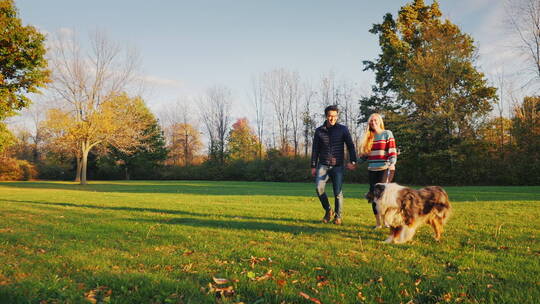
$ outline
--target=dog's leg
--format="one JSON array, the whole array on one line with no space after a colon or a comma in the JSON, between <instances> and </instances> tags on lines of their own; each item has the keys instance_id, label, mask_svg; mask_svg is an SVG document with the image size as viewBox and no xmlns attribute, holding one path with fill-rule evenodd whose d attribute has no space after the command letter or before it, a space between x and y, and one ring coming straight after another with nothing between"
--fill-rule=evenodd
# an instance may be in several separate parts
<instances>
[{"instance_id":1,"label":"dog's leg","mask_svg":"<svg viewBox=\"0 0 540 304\"><path fill-rule=\"evenodd\" d=\"M403 229L402 229L400 234L399 235L397 242L402 243L404 243L411 240L415 234L416 230L416 227L414 226L403 226Z\"/></svg>"},{"instance_id":2,"label":"dog's leg","mask_svg":"<svg viewBox=\"0 0 540 304\"><path fill-rule=\"evenodd\" d=\"M443 219L438 217L435 217L431 222L433 228L435 233L435 238L438 242L440 240L443 230Z\"/></svg>"},{"instance_id":3,"label":"dog's leg","mask_svg":"<svg viewBox=\"0 0 540 304\"><path fill-rule=\"evenodd\" d=\"M375 229L379 229L383 227L382 224L383 224L383 220L381 215L379 214L375 214L376 221L376 225Z\"/></svg>"},{"instance_id":4,"label":"dog's leg","mask_svg":"<svg viewBox=\"0 0 540 304\"><path fill-rule=\"evenodd\" d=\"M402 229L402 227L391 227L390 229L390 233L389 237L385 240L385 243L392 243L396 242L397 239Z\"/></svg>"}]
</instances>

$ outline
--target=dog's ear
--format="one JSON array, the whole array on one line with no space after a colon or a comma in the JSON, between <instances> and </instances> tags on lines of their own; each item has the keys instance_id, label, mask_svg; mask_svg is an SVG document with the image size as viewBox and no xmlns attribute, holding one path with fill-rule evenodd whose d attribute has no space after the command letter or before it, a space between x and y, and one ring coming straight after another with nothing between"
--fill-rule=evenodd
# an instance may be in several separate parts
<instances>
[{"instance_id":1,"label":"dog's ear","mask_svg":"<svg viewBox=\"0 0 540 304\"><path fill-rule=\"evenodd\" d=\"M379 199L381 198L386 186L387 185L379 183L375 185L374 190L374 198Z\"/></svg>"}]
</instances>

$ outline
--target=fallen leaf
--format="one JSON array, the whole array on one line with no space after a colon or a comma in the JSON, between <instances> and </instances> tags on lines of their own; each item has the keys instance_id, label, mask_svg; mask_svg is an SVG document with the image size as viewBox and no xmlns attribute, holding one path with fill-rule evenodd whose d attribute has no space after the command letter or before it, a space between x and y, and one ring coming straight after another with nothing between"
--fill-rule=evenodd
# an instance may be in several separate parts
<instances>
[{"instance_id":1,"label":"fallen leaf","mask_svg":"<svg viewBox=\"0 0 540 304\"><path fill-rule=\"evenodd\" d=\"M417 286L420 284L422 280L420 279L422 278L419 278L415 281L414 285Z\"/></svg>"},{"instance_id":2,"label":"fallen leaf","mask_svg":"<svg viewBox=\"0 0 540 304\"><path fill-rule=\"evenodd\" d=\"M400 294L405 297L409 297L410 295L406 289L402 290L401 289Z\"/></svg>"},{"instance_id":3,"label":"fallen leaf","mask_svg":"<svg viewBox=\"0 0 540 304\"><path fill-rule=\"evenodd\" d=\"M285 286L287 282L284 280L276 280L276 284L281 287Z\"/></svg>"},{"instance_id":4,"label":"fallen leaf","mask_svg":"<svg viewBox=\"0 0 540 304\"><path fill-rule=\"evenodd\" d=\"M182 267L182 271L184 272L191 273L195 273L195 271L192 271L193 265L193 263L188 263L190 264L186 264Z\"/></svg>"},{"instance_id":5,"label":"fallen leaf","mask_svg":"<svg viewBox=\"0 0 540 304\"><path fill-rule=\"evenodd\" d=\"M447 293L443 295L443 300L446 302L450 302L452 300L452 296L451 293Z\"/></svg>"},{"instance_id":6,"label":"fallen leaf","mask_svg":"<svg viewBox=\"0 0 540 304\"><path fill-rule=\"evenodd\" d=\"M233 286L223 287L219 287L212 285L214 284L209 283L209 288L208 293L214 293L214 294L217 298L226 297L230 297L234 295L235 293L234 287Z\"/></svg>"},{"instance_id":7,"label":"fallen leaf","mask_svg":"<svg viewBox=\"0 0 540 304\"><path fill-rule=\"evenodd\" d=\"M321 281L317 283L317 287L323 287L329 284L329 281L327 280L323 281Z\"/></svg>"},{"instance_id":8,"label":"fallen leaf","mask_svg":"<svg viewBox=\"0 0 540 304\"><path fill-rule=\"evenodd\" d=\"M267 273L259 277L255 278L256 281L260 281L265 280L272 278L272 269L271 269L267 271Z\"/></svg>"},{"instance_id":9,"label":"fallen leaf","mask_svg":"<svg viewBox=\"0 0 540 304\"><path fill-rule=\"evenodd\" d=\"M193 250L185 250L182 255L184 256L188 256L193 254L195 251Z\"/></svg>"},{"instance_id":10,"label":"fallen leaf","mask_svg":"<svg viewBox=\"0 0 540 304\"><path fill-rule=\"evenodd\" d=\"M226 284L230 281L228 280L223 278L219 278L213 277L213 281L217 284L222 285L222 284Z\"/></svg>"},{"instance_id":11,"label":"fallen leaf","mask_svg":"<svg viewBox=\"0 0 540 304\"><path fill-rule=\"evenodd\" d=\"M86 300L94 304L99 302L100 303L106 302L104 303L106 303L110 301L110 297L112 293L112 290L105 286L100 286L95 289L93 289L85 293L84 294Z\"/></svg>"},{"instance_id":12,"label":"fallen leaf","mask_svg":"<svg viewBox=\"0 0 540 304\"><path fill-rule=\"evenodd\" d=\"M308 300L309 300L314 303L321 304L322 304L322 302L316 298L314 298L310 296L305 293L301 292L299 292L299 295L303 297Z\"/></svg>"},{"instance_id":13,"label":"fallen leaf","mask_svg":"<svg viewBox=\"0 0 540 304\"><path fill-rule=\"evenodd\" d=\"M362 301L365 301L366 298L360 290L357 294L358 299Z\"/></svg>"}]
</instances>

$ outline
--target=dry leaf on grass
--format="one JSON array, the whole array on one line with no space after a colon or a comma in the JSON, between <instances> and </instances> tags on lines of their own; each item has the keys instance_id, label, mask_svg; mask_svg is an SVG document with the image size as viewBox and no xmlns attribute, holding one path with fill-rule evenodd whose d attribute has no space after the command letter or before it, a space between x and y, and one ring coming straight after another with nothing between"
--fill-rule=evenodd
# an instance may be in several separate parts
<instances>
[{"instance_id":1,"label":"dry leaf on grass","mask_svg":"<svg viewBox=\"0 0 540 304\"><path fill-rule=\"evenodd\" d=\"M320 299L314 298L305 293L301 292L299 292L299 295L308 300L309 300L314 303L321 304L323 303L319 300Z\"/></svg>"},{"instance_id":2,"label":"dry leaf on grass","mask_svg":"<svg viewBox=\"0 0 540 304\"><path fill-rule=\"evenodd\" d=\"M214 293L214 294L217 298L226 297L232 297L235 293L234 287L233 286L223 287L219 287L215 286L211 283L209 283L209 288L208 293Z\"/></svg>"},{"instance_id":3,"label":"dry leaf on grass","mask_svg":"<svg viewBox=\"0 0 540 304\"><path fill-rule=\"evenodd\" d=\"M230 281L228 279L220 278L213 277L213 281L217 284L222 285L222 284L226 284Z\"/></svg>"},{"instance_id":4,"label":"dry leaf on grass","mask_svg":"<svg viewBox=\"0 0 540 304\"><path fill-rule=\"evenodd\" d=\"M85 293L84 294L86 300L93 304L106 302L105 303L111 302L110 301L110 297L112 293L111 289L105 286L100 286L95 289L93 289Z\"/></svg>"}]
</instances>

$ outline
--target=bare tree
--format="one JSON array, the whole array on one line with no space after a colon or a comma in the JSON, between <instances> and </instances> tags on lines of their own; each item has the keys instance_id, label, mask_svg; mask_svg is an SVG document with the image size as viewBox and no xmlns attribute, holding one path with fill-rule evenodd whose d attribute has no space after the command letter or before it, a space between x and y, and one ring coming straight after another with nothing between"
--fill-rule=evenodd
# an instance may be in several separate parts
<instances>
[{"instance_id":1,"label":"bare tree","mask_svg":"<svg viewBox=\"0 0 540 304\"><path fill-rule=\"evenodd\" d=\"M297 71L289 74L287 78L287 92L289 103L290 114L291 124L291 131L293 146L294 155L298 157L300 146L300 128L302 119L301 106L302 91L300 87L300 77Z\"/></svg>"},{"instance_id":2,"label":"bare tree","mask_svg":"<svg viewBox=\"0 0 540 304\"><path fill-rule=\"evenodd\" d=\"M218 85L207 90L206 95L201 100L201 115L202 121L205 127L210 140L209 147L209 153L210 157L217 160L221 163L224 163L225 159L226 138L231 122L231 117L232 95L230 89Z\"/></svg>"},{"instance_id":3,"label":"bare tree","mask_svg":"<svg viewBox=\"0 0 540 304\"><path fill-rule=\"evenodd\" d=\"M75 36L57 36L52 45L50 62L53 72L51 88L65 104L69 119L73 119L75 124L80 129L79 136L74 139L77 159L77 174L75 180L85 184L86 180L87 157L90 150L95 146L104 142L103 137L99 140L91 139L92 135L96 134L96 126L100 131L105 131L96 120L102 111L102 105L136 83L136 69L139 64L139 58L135 50L125 49L108 39L104 33L96 31L90 38L90 52L84 54ZM122 140L116 141L113 137L107 137L109 142L126 143ZM132 140L129 144L135 144Z\"/></svg>"},{"instance_id":4,"label":"bare tree","mask_svg":"<svg viewBox=\"0 0 540 304\"><path fill-rule=\"evenodd\" d=\"M337 100L337 94L335 80L335 75L333 71L331 71L321 77L319 90L320 104L324 108L330 105L339 105L339 100Z\"/></svg>"},{"instance_id":5,"label":"bare tree","mask_svg":"<svg viewBox=\"0 0 540 304\"><path fill-rule=\"evenodd\" d=\"M303 101L302 120L304 143L304 155L307 156L310 150L313 136L315 131L316 123L315 117L312 110L313 105L316 94L313 90L311 85L306 83L303 87Z\"/></svg>"},{"instance_id":6,"label":"bare tree","mask_svg":"<svg viewBox=\"0 0 540 304\"><path fill-rule=\"evenodd\" d=\"M283 152L288 153L290 149L289 136L293 111L290 103L292 94L291 93L291 84L295 81L291 80L298 76L295 74L283 69L278 69L264 74L263 79L267 101L273 106L275 123L271 126L277 128L277 140L279 144L279 149Z\"/></svg>"},{"instance_id":7,"label":"bare tree","mask_svg":"<svg viewBox=\"0 0 540 304\"><path fill-rule=\"evenodd\" d=\"M510 25L519 40L520 43L518 47L521 52L527 59L527 70L529 70L533 76L528 84L534 83L537 84L540 82L540 0L514 0L507 2L508 6L507 12Z\"/></svg>"},{"instance_id":8,"label":"bare tree","mask_svg":"<svg viewBox=\"0 0 540 304\"><path fill-rule=\"evenodd\" d=\"M255 114L256 130L259 141L258 154L259 159L262 159L263 147L263 143L265 127L265 114L266 110L265 103L266 99L262 79L259 75L258 77L252 77L252 94L251 98L255 109Z\"/></svg>"},{"instance_id":9,"label":"bare tree","mask_svg":"<svg viewBox=\"0 0 540 304\"><path fill-rule=\"evenodd\" d=\"M349 82L343 81L336 85L335 95L336 97L335 102L339 105L340 111L340 120L343 124L347 126L349 130L356 147L360 137L360 131L358 123L359 109L357 101L358 99L354 86Z\"/></svg>"}]
</instances>

